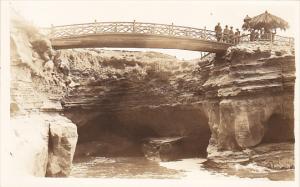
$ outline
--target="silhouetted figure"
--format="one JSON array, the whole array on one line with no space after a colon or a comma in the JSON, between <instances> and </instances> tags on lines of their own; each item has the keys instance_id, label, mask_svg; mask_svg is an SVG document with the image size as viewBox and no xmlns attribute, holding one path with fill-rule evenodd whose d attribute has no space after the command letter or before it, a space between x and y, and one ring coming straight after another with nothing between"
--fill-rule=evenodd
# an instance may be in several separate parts
<instances>
[{"instance_id":1,"label":"silhouetted figure","mask_svg":"<svg viewBox=\"0 0 300 187\"><path fill-rule=\"evenodd\" d=\"M229 42L229 32L228 25L226 25L224 30L223 33L223 41L227 43Z\"/></svg>"},{"instance_id":2,"label":"silhouetted figure","mask_svg":"<svg viewBox=\"0 0 300 187\"><path fill-rule=\"evenodd\" d=\"M233 28L231 25L229 32L229 43L234 43L234 33Z\"/></svg>"},{"instance_id":3,"label":"silhouetted figure","mask_svg":"<svg viewBox=\"0 0 300 187\"><path fill-rule=\"evenodd\" d=\"M236 29L236 31L234 35L235 35L235 39L234 43L237 44L240 42L240 33L239 29Z\"/></svg>"},{"instance_id":4,"label":"silhouetted figure","mask_svg":"<svg viewBox=\"0 0 300 187\"><path fill-rule=\"evenodd\" d=\"M215 29L217 41L220 41L222 36L222 29L220 25L220 23L218 23L215 27Z\"/></svg>"},{"instance_id":5,"label":"silhouetted figure","mask_svg":"<svg viewBox=\"0 0 300 187\"><path fill-rule=\"evenodd\" d=\"M257 41L260 39L259 34L259 32L257 31L255 31L254 36L254 40Z\"/></svg>"}]
</instances>

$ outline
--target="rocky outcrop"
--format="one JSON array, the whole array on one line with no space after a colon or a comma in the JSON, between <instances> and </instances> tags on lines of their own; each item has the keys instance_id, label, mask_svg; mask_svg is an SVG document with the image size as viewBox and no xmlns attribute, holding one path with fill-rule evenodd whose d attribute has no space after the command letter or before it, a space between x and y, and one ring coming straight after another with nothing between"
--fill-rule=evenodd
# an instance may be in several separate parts
<instances>
[{"instance_id":1,"label":"rocky outcrop","mask_svg":"<svg viewBox=\"0 0 300 187\"><path fill-rule=\"evenodd\" d=\"M77 150L79 156L83 149L88 153L100 156L107 155L109 152L105 150L111 150L110 154L141 154L142 140L148 138L178 136L189 136L188 142L201 142L195 146L188 146L189 152L196 156L205 151L210 137L210 132L206 117L200 103L195 103L202 97L197 92L196 86L201 81L201 77L195 76L198 72L194 71L198 64L181 61L171 56L153 52L139 52L111 51L92 49L87 50L78 49L74 50L62 50L60 53L63 62L69 65L71 82L67 93L62 101L65 115L78 125L79 137L79 147L85 147ZM120 151L112 145L121 139L126 143L125 147L129 146L127 150ZM88 150L86 149L88 142L90 142L97 148ZM133 151L134 147L140 151ZM104 148L111 144L109 149Z\"/></svg>"},{"instance_id":2,"label":"rocky outcrop","mask_svg":"<svg viewBox=\"0 0 300 187\"><path fill-rule=\"evenodd\" d=\"M227 151L235 151L233 155L244 155L243 158L265 165L275 165L264 158L260 159L244 153L247 149L256 150L255 154L267 155L259 151L260 144L269 143L294 142L294 109L293 104L294 96L295 64L294 49L289 46L265 43L246 43L229 48L224 56L215 55L197 63L182 61L171 56L153 52L110 51L95 49L53 51L48 39L39 34L31 34L37 32L35 28L15 19L12 24L11 43L12 74L11 81L11 119L20 118L31 120L32 115L43 115L40 124L45 124L37 133L41 147L33 152L29 163L38 162L37 168L31 170L31 175L44 176L46 171L48 176L68 176L77 140L76 125L78 129L80 146L76 155L117 155L126 152L132 155L141 153L143 140L154 138L162 139L176 137L185 137L186 142L182 149L184 153L189 151L191 157L208 154L208 158L213 159ZM292 163L291 159L287 159L286 164ZM281 168L281 163L273 168ZM49 134L44 134L48 130Z\"/></svg>"},{"instance_id":3,"label":"rocky outcrop","mask_svg":"<svg viewBox=\"0 0 300 187\"><path fill-rule=\"evenodd\" d=\"M208 133L204 141L209 141L208 153L218 150L239 150L255 146L263 142L272 142L293 141L294 137L293 97L294 83L295 78L294 53L293 49L286 46L279 46L275 44L270 48L269 43L250 43L239 45L229 48L225 56L217 56L196 64L179 61L170 56L154 54L157 58L146 58L152 53L143 53L115 51L111 52L102 50L72 50L62 51L62 58L70 65L70 76L74 86L70 88L68 93L63 101L65 114L77 124L82 132L82 140L87 141L84 131L88 132L89 128L94 129L93 124L100 126L108 126L114 124L119 124L118 128L141 128L149 133L142 138L152 137L169 137L172 131L172 136L192 135L199 136L195 131ZM198 127L190 125L194 119L199 122ZM176 123L185 130L177 130ZM194 113L199 116L199 120L192 117ZM136 134L143 134L138 130ZM81 119L83 114L86 119ZM194 132L189 135L188 131Z\"/></svg>"},{"instance_id":4,"label":"rocky outcrop","mask_svg":"<svg viewBox=\"0 0 300 187\"><path fill-rule=\"evenodd\" d=\"M206 105L208 109L209 122L212 130L212 137L210 146L217 146L217 149L234 150L255 146L262 142L270 142L293 141L294 137L294 108L293 103L295 72L293 49L285 46L273 46L272 51L268 45L257 43L253 44L249 43L236 46L229 49L226 55L222 58L217 58L209 63L200 67L203 69L209 69L209 76L203 86L205 91L207 100ZM277 51L283 51L278 57Z\"/></svg>"},{"instance_id":5,"label":"rocky outcrop","mask_svg":"<svg viewBox=\"0 0 300 187\"><path fill-rule=\"evenodd\" d=\"M58 114L62 109L60 100L66 88L64 78L64 74L57 72L57 67L49 68L49 63L50 59L54 59L55 54L51 47L51 43L46 37L39 33L38 29L28 23L14 12L11 13L11 64L11 121L7 131L12 133L8 141L13 143L8 149L7 160L9 160L11 172L10 175L29 175L42 177L46 175L51 176L57 175L62 176L66 176L70 171L71 166L77 140L77 126L65 117Z\"/></svg>"},{"instance_id":6,"label":"rocky outcrop","mask_svg":"<svg viewBox=\"0 0 300 187\"><path fill-rule=\"evenodd\" d=\"M49 176L67 176L70 171L77 141L77 133L76 126L71 121L66 118L56 114L38 113L30 113L32 114L14 116L11 120L11 137L12 145L9 149L10 154L8 159L10 164L10 175L17 175L19 176L30 175L42 177L46 175Z\"/></svg>"},{"instance_id":7,"label":"rocky outcrop","mask_svg":"<svg viewBox=\"0 0 300 187\"><path fill-rule=\"evenodd\" d=\"M10 139L11 145L8 150L10 154L8 160L8 175L15 176L25 176L29 175L40 176L40 177L45 176L47 165L48 155L49 125L46 121L44 115L31 114L33 115L24 116L20 116L12 118L10 123L11 133Z\"/></svg>"},{"instance_id":8,"label":"rocky outcrop","mask_svg":"<svg viewBox=\"0 0 300 187\"><path fill-rule=\"evenodd\" d=\"M216 171L227 174L231 175L235 175L240 177L253 178L268 178L272 180L293 180L294 178L293 167L294 169L294 147L293 143L287 142L282 143L275 143L261 144L255 147L245 149L242 151L235 152L229 151L222 151L220 152L216 151L210 155L210 157L207 161L203 163L204 167L210 170Z\"/></svg>"},{"instance_id":9,"label":"rocky outcrop","mask_svg":"<svg viewBox=\"0 0 300 187\"><path fill-rule=\"evenodd\" d=\"M128 150L137 149L143 150L142 142L138 146L136 143L148 138L154 138L162 139L179 136L188 137L188 142L183 146L179 146L182 152L187 152L191 155L198 156L207 152L209 158L215 160L217 155L227 151L237 151L233 154L241 155L244 150L256 148L263 144L290 142L294 142L294 108L293 104L294 96L295 66L293 48L274 44L271 49L269 43L256 43L258 42L239 45L229 48L225 56L213 56L197 63L189 63L177 60L172 57L153 53L158 58L148 58L149 53L96 50L67 50L61 51L62 59L69 65L71 82L68 92L62 101L65 115L79 126L79 147L85 147L84 151L78 151L79 155L85 152L95 155L107 155L107 145L111 151L116 144L112 143L107 143L107 139L114 139L116 143L120 140L130 146ZM154 150L156 146L147 147L146 155L160 159L160 151ZM249 161L250 156L245 153L243 157ZM292 163L293 159L288 155L287 162ZM95 146L88 146L91 141ZM165 154L171 159L172 154ZM255 161L251 156L251 163Z\"/></svg>"},{"instance_id":10,"label":"rocky outcrop","mask_svg":"<svg viewBox=\"0 0 300 187\"><path fill-rule=\"evenodd\" d=\"M157 161L163 161L174 160L182 158L186 154L190 154L186 151L182 151L184 150L184 137L166 137L162 138L150 138L145 140L143 144L143 152L146 158Z\"/></svg>"},{"instance_id":11,"label":"rocky outcrop","mask_svg":"<svg viewBox=\"0 0 300 187\"><path fill-rule=\"evenodd\" d=\"M46 176L55 177L63 177L68 176L71 170L72 163L78 136L77 133L76 126L69 120L65 118L60 117L60 120L50 121L49 137L50 135L49 142L49 155L47 169Z\"/></svg>"}]
</instances>

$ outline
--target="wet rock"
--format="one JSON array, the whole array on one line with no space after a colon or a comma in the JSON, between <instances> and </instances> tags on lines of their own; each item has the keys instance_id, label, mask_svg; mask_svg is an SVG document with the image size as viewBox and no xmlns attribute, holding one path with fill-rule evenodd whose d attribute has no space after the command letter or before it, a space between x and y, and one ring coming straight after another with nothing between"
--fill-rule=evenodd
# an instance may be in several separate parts
<instances>
[{"instance_id":1,"label":"wet rock","mask_svg":"<svg viewBox=\"0 0 300 187\"><path fill-rule=\"evenodd\" d=\"M213 153L208 155L208 160L203 163L203 166L208 170L225 174L232 175L249 178L268 178L272 180L294 180L294 174L293 170L294 166L294 142L285 142L283 143L271 143L261 144L257 146L239 151L219 151L215 150Z\"/></svg>"},{"instance_id":2,"label":"wet rock","mask_svg":"<svg viewBox=\"0 0 300 187\"><path fill-rule=\"evenodd\" d=\"M71 170L72 162L78 137L76 125L66 118L61 117L61 118L55 120L50 122L49 141L49 156L46 176L51 177L63 177L68 176Z\"/></svg>"},{"instance_id":3,"label":"wet rock","mask_svg":"<svg viewBox=\"0 0 300 187\"><path fill-rule=\"evenodd\" d=\"M75 155L74 157L93 156L99 157L130 156L141 156L140 145L130 140L129 139L111 135L110 137L103 137L102 140L95 141L91 141L77 144Z\"/></svg>"},{"instance_id":4,"label":"wet rock","mask_svg":"<svg viewBox=\"0 0 300 187\"><path fill-rule=\"evenodd\" d=\"M290 169L294 168L294 142L284 142L282 143L269 143L261 144L257 146L239 151L216 151L208 155L208 159L213 162L221 164L224 163L238 163L246 165L251 163L258 166L262 166L266 168L277 170L286 169Z\"/></svg>"},{"instance_id":5,"label":"wet rock","mask_svg":"<svg viewBox=\"0 0 300 187\"><path fill-rule=\"evenodd\" d=\"M183 152L183 141L184 137L166 137L162 138L151 138L147 140L146 139L144 144L143 142L143 152L146 158L157 161L166 161L175 160L183 157L184 153Z\"/></svg>"},{"instance_id":6,"label":"wet rock","mask_svg":"<svg viewBox=\"0 0 300 187\"><path fill-rule=\"evenodd\" d=\"M260 166L263 166L268 168L277 170L284 169L293 169L294 167L294 145L295 144L286 142L284 143L277 143L263 144L252 149L251 148L250 157L251 161L255 163Z\"/></svg>"}]
</instances>

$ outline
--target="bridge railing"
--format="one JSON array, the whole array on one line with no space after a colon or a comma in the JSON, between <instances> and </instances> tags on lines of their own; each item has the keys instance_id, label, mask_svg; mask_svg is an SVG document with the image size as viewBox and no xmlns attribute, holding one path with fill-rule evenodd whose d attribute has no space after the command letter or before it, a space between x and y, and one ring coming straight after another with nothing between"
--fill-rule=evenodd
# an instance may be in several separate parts
<instances>
[{"instance_id":1,"label":"bridge railing","mask_svg":"<svg viewBox=\"0 0 300 187\"><path fill-rule=\"evenodd\" d=\"M259 41L268 41L279 45L283 45L294 46L294 38L281 36L272 34L256 37L251 36L251 34L241 35L238 40L235 36L226 35L222 34L221 40L217 40L215 31L190 27L178 26L171 24L163 24L149 23L137 22L133 22L97 22L81 24L66 25L60 26L51 27L49 37L52 39L66 38L73 37L89 35L102 34L117 34L128 33L145 34L161 36L174 37L186 38L191 39L196 39L210 41L221 43L234 44L246 42Z\"/></svg>"},{"instance_id":2,"label":"bridge railing","mask_svg":"<svg viewBox=\"0 0 300 187\"><path fill-rule=\"evenodd\" d=\"M213 41L217 42L216 35L214 31L209 30L190 27L177 26L172 24L159 24L153 23L131 22L93 22L95 23L77 24L72 25L56 26L51 28L50 37L52 39L73 37L85 35L102 34L108 34L129 33L146 34L162 36L177 37ZM222 43L228 43L225 41L218 41Z\"/></svg>"},{"instance_id":3,"label":"bridge railing","mask_svg":"<svg viewBox=\"0 0 300 187\"><path fill-rule=\"evenodd\" d=\"M251 36L251 34L248 34L240 36L239 42L242 43L249 42L253 42L257 41L266 42L266 43L279 45L286 46L294 46L294 39L293 37L289 37L271 34L267 34L263 36Z\"/></svg>"}]
</instances>

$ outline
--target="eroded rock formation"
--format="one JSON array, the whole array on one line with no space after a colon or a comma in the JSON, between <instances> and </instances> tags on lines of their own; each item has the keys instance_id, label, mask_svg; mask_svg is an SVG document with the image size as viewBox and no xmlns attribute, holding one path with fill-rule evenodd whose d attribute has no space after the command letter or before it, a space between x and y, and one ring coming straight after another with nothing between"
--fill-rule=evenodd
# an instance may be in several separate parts
<instances>
[{"instance_id":1,"label":"eroded rock formation","mask_svg":"<svg viewBox=\"0 0 300 187\"><path fill-rule=\"evenodd\" d=\"M79 49L55 51L51 48L49 40L41 35L32 27L17 20L13 20L11 38L11 107L12 125L16 119L19 125L13 126L17 141L25 140L22 146L28 151L23 156L18 150L12 150L13 160L21 159L26 155L28 162L36 167L26 172L36 176L67 176L70 170L77 140L77 127L79 136L76 155L98 155L102 156L129 155L142 155L142 143L148 138L184 137L184 145L181 150L188 156L208 155L210 159L225 158L229 155L237 155L240 159L247 158L259 164L270 165L275 164L266 161L266 154L270 149L264 149L263 143L275 143L288 142L292 145L294 138L294 96L295 60L293 48L275 44L271 46L267 43L249 43L230 47L225 55L212 56L209 60L203 60L196 63L178 60L174 57L154 52L141 52L113 51L94 49ZM30 140L29 134L20 133L24 122L24 129L35 129L36 124L35 140ZM289 151L287 165L291 165L293 159ZM30 141L38 143L39 147L32 147ZM252 157L262 152L263 157ZM279 163L272 168L283 168ZM28 120L34 123L25 127ZM33 116L38 116L36 121Z\"/></svg>"},{"instance_id":2,"label":"eroded rock formation","mask_svg":"<svg viewBox=\"0 0 300 187\"><path fill-rule=\"evenodd\" d=\"M110 133L123 138L132 143L151 137L187 136L191 138L190 145L198 151L196 155L206 149L209 155L219 151L231 150L238 151L265 143L294 141L294 133L293 94L295 76L294 53L293 48L274 44L271 48L269 43L257 43L242 44L230 48L224 56L217 56L205 61L201 61L197 64L180 61L170 56L152 53L146 53L115 51L111 52L103 50L67 50L61 51L63 60L70 66L70 77L72 85L63 100L65 115L79 126L79 142L98 141L106 141L101 138ZM92 154L106 154L105 149L100 148ZM152 54L156 58L147 58ZM126 152L125 149L119 152Z\"/></svg>"},{"instance_id":3,"label":"eroded rock formation","mask_svg":"<svg viewBox=\"0 0 300 187\"><path fill-rule=\"evenodd\" d=\"M290 141L294 139L294 110L293 110L295 70L294 58L292 48L277 46L273 46L271 51L268 44L261 43L254 44L244 44L233 47L229 49L226 56L221 59L217 59L211 64L209 78L203 85L209 102L206 103L209 109L209 122L212 129L212 134L211 145L217 145L218 149L231 150L255 146L264 141L278 141ZM275 53L280 50L288 50L279 56ZM215 98L219 99L216 103Z\"/></svg>"},{"instance_id":4,"label":"eroded rock formation","mask_svg":"<svg viewBox=\"0 0 300 187\"><path fill-rule=\"evenodd\" d=\"M46 176L52 176L59 177L68 176L71 170L72 162L75 151L78 136L76 126L68 119L64 117L58 117L54 118L56 120L50 121L49 138L49 155Z\"/></svg>"},{"instance_id":5,"label":"eroded rock formation","mask_svg":"<svg viewBox=\"0 0 300 187\"><path fill-rule=\"evenodd\" d=\"M39 33L38 29L28 23L15 13L12 13L11 20L11 64L11 120L10 124L7 128L11 134L10 139L6 141L14 142L8 149L9 154L7 159L10 171L7 175L17 176L15 175L52 176L67 176L70 171L78 135L76 125L65 117L58 114L62 109L60 100L66 88L63 74L57 73L47 65L55 55L55 51L52 50L51 43L46 37Z\"/></svg>"}]
</instances>

